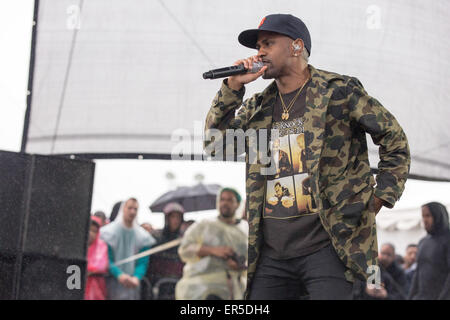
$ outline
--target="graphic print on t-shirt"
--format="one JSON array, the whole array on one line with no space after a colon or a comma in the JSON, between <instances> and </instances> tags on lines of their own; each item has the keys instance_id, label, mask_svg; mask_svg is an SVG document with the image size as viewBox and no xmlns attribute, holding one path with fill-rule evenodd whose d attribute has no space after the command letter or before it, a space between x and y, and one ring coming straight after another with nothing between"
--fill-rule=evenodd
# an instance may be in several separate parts
<instances>
[{"instance_id":1,"label":"graphic print on t-shirt","mask_svg":"<svg viewBox=\"0 0 450 320\"><path fill-rule=\"evenodd\" d=\"M313 213L316 206L311 196L310 179L307 172L306 166L305 143L303 129L303 123L300 117L291 121L275 122L272 129L278 129L279 137L270 143L272 159L276 169L275 174L267 178L266 197L264 213L264 218L284 219L293 218Z\"/></svg>"},{"instance_id":2,"label":"graphic print on t-shirt","mask_svg":"<svg viewBox=\"0 0 450 320\"><path fill-rule=\"evenodd\" d=\"M274 178L277 178L293 174L292 169L292 164L291 166L292 161L291 154L289 149L288 136L284 136L276 139L271 143L273 158L273 162L275 165L276 172Z\"/></svg>"},{"instance_id":3,"label":"graphic print on t-shirt","mask_svg":"<svg viewBox=\"0 0 450 320\"><path fill-rule=\"evenodd\" d=\"M267 182L267 196L265 212L266 216L272 216L288 217L295 216L297 212L295 198L295 193L294 184L291 177L281 178L272 180Z\"/></svg>"}]
</instances>

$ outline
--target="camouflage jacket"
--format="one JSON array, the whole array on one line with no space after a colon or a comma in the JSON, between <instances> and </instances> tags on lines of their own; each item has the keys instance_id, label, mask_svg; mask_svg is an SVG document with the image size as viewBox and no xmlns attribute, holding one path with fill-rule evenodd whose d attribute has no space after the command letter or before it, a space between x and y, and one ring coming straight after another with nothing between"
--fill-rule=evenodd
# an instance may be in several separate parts
<instances>
[{"instance_id":1,"label":"camouflage jacket","mask_svg":"<svg viewBox=\"0 0 450 320\"><path fill-rule=\"evenodd\" d=\"M410 154L406 136L396 119L378 101L367 94L359 80L355 78L316 69L309 65L312 81L307 88L304 121L305 144L307 171L311 179L312 195L318 208L321 222L327 232L338 255L347 268L345 275L348 281L367 279L373 269L368 267L378 265L378 252L373 194L385 201L385 205L392 208L403 192L410 166ZM257 130L270 130L272 125L272 112L277 93L277 86L274 81L262 92L254 95L243 103L245 88L238 91L231 90L224 81L214 100L206 118L204 147L206 152L215 155L211 148L226 147L227 139L209 138L210 129L219 129L224 138L227 129ZM262 212L265 199L266 175L261 174L261 169L268 165L255 161L249 161L248 153L259 146L254 140L246 139L246 181L247 213L249 221L249 234L247 298L256 267L262 242ZM380 159L376 183L370 169L366 137L366 132L370 134L375 144L379 146Z\"/></svg>"}]
</instances>

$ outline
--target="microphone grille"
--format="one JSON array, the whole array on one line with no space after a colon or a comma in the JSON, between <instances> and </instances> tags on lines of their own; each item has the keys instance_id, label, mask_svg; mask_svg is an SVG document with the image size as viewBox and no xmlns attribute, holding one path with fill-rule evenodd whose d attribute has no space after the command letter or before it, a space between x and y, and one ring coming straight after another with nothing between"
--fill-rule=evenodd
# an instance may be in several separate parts
<instances>
[{"instance_id":1,"label":"microphone grille","mask_svg":"<svg viewBox=\"0 0 450 320\"><path fill-rule=\"evenodd\" d=\"M255 73L259 71L264 65L262 62L258 61L253 63L251 71L249 72L254 73Z\"/></svg>"}]
</instances>

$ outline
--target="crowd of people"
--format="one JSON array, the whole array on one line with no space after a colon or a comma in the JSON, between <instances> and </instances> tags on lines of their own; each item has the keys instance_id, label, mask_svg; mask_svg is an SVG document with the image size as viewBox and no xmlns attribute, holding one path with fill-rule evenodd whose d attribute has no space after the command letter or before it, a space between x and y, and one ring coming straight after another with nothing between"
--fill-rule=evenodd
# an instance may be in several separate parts
<instances>
[{"instance_id":1,"label":"crowd of people","mask_svg":"<svg viewBox=\"0 0 450 320\"><path fill-rule=\"evenodd\" d=\"M95 212L91 217L89 236L87 279L85 293L85 300L160 300L189 299L242 299L245 288L245 276L247 253L248 226L245 219L237 219L236 214L241 202L241 197L237 191L231 188L224 188L219 192L217 201L218 215L217 219L198 222L184 220L185 209L176 202L169 203L164 207L165 223L163 229L154 229L150 223L138 224L136 219L139 208L139 200L132 198L115 204L108 220L104 212ZM122 261L139 253L145 255L130 261ZM167 248L161 247L179 239L179 243ZM151 248L157 250L150 255L144 253Z\"/></svg>"},{"instance_id":2,"label":"crowd of people","mask_svg":"<svg viewBox=\"0 0 450 320\"><path fill-rule=\"evenodd\" d=\"M381 246L378 254L381 277L381 286L369 284L361 285L356 298L363 299L418 300L450 300L450 234L448 213L445 206L435 201L422 206L422 214L423 224L427 234L418 244L408 244L404 256L397 254L394 244L386 243Z\"/></svg>"},{"instance_id":3,"label":"crowd of people","mask_svg":"<svg viewBox=\"0 0 450 320\"><path fill-rule=\"evenodd\" d=\"M169 203L164 207L165 223L163 229L154 229L148 222L138 226L136 217L139 207L138 201L134 198L115 204L109 220L103 212L97 212L92 215L89 233L87 275L85 299L90 300L124 299L141 300L171 300L178 299L201 300L226 300L243 299L246 285L247 252L248 242L248 225L246 219L238 219L236 213L241 201L241 196L234 189L225 188L220 191L217 204L218 212L218 219L195 222L184 220L184 208L178 203ZM422 206L422 214L423 224L427 234L418 244L409 244L404 255L397 254L395 246L391 243L385 243L380 246L378 256L381 283L376 284L356 282L354 286L354 299L367 300L450 299L450 235L448 214L444 205L433 201ZM178 239L179 243L173 246L152 254L124 263L119 261Z\"/></svg>"}]
</instances>

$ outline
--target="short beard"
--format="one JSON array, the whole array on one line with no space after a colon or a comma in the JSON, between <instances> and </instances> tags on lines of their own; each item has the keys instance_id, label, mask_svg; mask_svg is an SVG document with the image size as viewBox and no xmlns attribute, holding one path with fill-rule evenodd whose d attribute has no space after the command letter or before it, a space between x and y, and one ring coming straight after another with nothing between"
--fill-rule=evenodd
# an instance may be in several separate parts
<instances>
[{"instance_id":1,"label":"short beard","mask_svg":"<svg viewBox=\"0 0 450 320\"><path fill-rule=\"evenodd\" d=\"M275 76L269 73L267 73L267 69L262 76L263 79L271 79L275 78Z\"/></svg>"},{"instance_id":2,"label":"short beard","mask_svg":"<svg viewBox=\"0 0 450 320\"><path fill-rule=\"evenodd\" d=\"M264 79L276 79L279 75L280 72L271 65L273 64L270 64L270 65L263 74L262 77Z\"/></svg>"},{"instance_id":3,"label":"short beard","mask_svg":"<svg viewBox=\"0 0 450 320\"><path fill-rule=\"evenodd\" d=\"M225 211L220 211L220 215L225 218L230 218L234 216L236 214L232 212L227 210L228 211L223 212Z\"/></svg>"}]
</instances>

